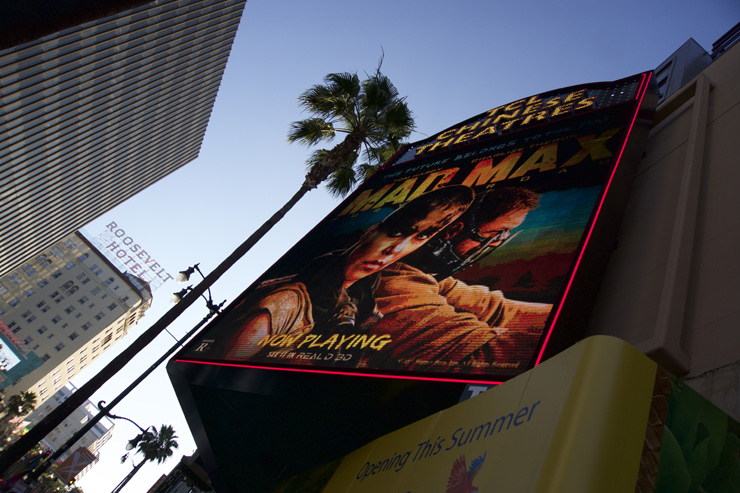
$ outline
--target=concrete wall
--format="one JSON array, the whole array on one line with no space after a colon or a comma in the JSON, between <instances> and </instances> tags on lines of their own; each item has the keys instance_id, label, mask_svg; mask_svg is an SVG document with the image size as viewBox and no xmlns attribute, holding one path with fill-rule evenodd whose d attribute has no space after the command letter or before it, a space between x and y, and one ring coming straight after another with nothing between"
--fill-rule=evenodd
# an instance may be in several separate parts
<instances>
[{"instance_id":1,"label":"concrete wall","mask_svg":"<svg viewBox=\"0 0 740 493\"><path fill-rule=\"evenodd\" d=\"M740 169L740 43L730 49L684 87L660 104L619 235L619 241L612 255L589 327L589 334L611 334L634 344L672 372L681 375L695 388L736 418L740 419L738 388L740 352Z\"/></svg>"}]
</instances>

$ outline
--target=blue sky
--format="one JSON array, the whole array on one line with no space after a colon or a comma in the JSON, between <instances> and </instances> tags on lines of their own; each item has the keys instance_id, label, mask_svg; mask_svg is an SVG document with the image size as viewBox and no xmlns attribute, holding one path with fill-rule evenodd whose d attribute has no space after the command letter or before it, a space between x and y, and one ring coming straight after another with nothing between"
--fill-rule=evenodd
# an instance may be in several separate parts
<instances>
[{"instance_id":1,"label":"blue sky","mask_svg":"<svg viewBox=\"0 0 740 493\"><path fill-rule=\"evenodd\" d=\"M173 274L197 262L207 274L299 188L305 172L306 148L286 143L285 135L291 122L305 117L297 106L297 96L331 72L373 72L384 50L383 71L406 97L418 125L412 140L419 140L487 109L544 91L577 84L622 78L657 66L691 37L710 52L712 43L740 20L740 3L736 0L652 0L609 2L574 0L555 2L472 0L449 1L379 0L372 2L329 0L252 0L247 3L199 158L85 227L93 237L113 220ZM339 203L321 188L308 194L273 231L212 288L216 301L232 300ZM174 467L181 454L196 449L163 367L112 412L131 418L143 426L173 424L180 438L180 450L163 466L146 465L124 491L146 491L159 476ZM138 432L126 422L118 422L113 440L103 448L101 460L79 484L89 493L112 489L129 470L118 462L126 442ZM165 333L94 397L108 401L175 342ZM169 308L169 294L182 288L171 280L155 293L155 303L146 316L120 345L128 344ZM169 328L177 337L185 333L207 312L203 303L196 303ZM115 347L73 382L79 386L122 348Z\"/></svg>"}]
</instances>

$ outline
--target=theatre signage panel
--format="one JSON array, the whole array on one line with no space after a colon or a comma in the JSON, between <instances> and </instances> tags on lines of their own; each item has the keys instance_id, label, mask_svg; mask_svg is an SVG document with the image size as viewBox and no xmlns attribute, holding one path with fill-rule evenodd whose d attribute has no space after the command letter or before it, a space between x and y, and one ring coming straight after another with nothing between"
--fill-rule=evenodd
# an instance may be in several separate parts
<instances>
[{"instance_id":1,"label":"theatre signage panel","mask_svg":"<svg viewBox=\"0 0 740 493\"><path fill-rule=\"evenodd\" d=\"M613 82L589 84L533 96L490 110L405 149L369 179L259 279L176 357L176 361L221 365L442 380L500 382L534 367L541 359L553 331L563 330L557 324L571 291L577 290L576 273L632 134L646 94L650 72Z\"/></svg>"}]
</instances>

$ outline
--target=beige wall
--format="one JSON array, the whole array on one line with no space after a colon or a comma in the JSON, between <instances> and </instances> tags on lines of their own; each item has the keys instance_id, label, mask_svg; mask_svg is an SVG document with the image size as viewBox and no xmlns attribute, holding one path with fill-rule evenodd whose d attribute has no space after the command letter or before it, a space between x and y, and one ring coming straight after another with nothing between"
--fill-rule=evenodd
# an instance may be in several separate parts
<instances>
[{"instance_id":1,"label":"beige wall","mask_svg":"<svg viewBox=\"0 0 740 493\"><path fill-rule=\"evenodd\" d=\"M660 105L619 235L619 243L612 256L589 327L590 334L610 334L627 340L677 374L682 374L689 383L735 417L740 418L738 395L738 362L740 358L740 44L736 44L691 82Z\"/></svg>"}]
</instances>

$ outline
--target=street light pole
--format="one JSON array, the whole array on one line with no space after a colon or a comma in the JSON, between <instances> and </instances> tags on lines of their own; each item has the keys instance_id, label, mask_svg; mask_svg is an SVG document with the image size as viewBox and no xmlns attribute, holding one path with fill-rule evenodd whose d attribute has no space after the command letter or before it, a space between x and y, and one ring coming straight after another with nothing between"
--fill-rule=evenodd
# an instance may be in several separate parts
<instances>
[{"instance_id":1,"label":"street light pole","mask_svg":"<svg viewBox=\"0 0 740 493\"><path fill-rule=\"evenodd\" d=\"M29 476L29 481L33 481L39 478L48 467L52 464L64 453L68 450L104 417L109 416L114 417L109 412L163 362L177 350L182 342L186 341L193 335L219 311L210 310L208 314L164 354L125 389L111 401L110 405L102 406L104 401L99 402L100 412L86 422L84 426L36 468ZM225 303L225 301L216 307L219 308Z\"/></svg>"},{"instance_id":2,"label":"street light pole","mask_svg":"<svg viewBox=\"0 0 740 493\"><path fill-rule=\"evenodd\" d=\"M9 447L0 457L0 476L4 475L7 470L36 444L86 401L103 385L119 371L176 319L188 307L258 242L312 187L304 183L288 202L240 245L207 276L179 303L174 306L102 370L81 387L64 402L50 413L25 435Z\"/></svg>"}]
</instances>

